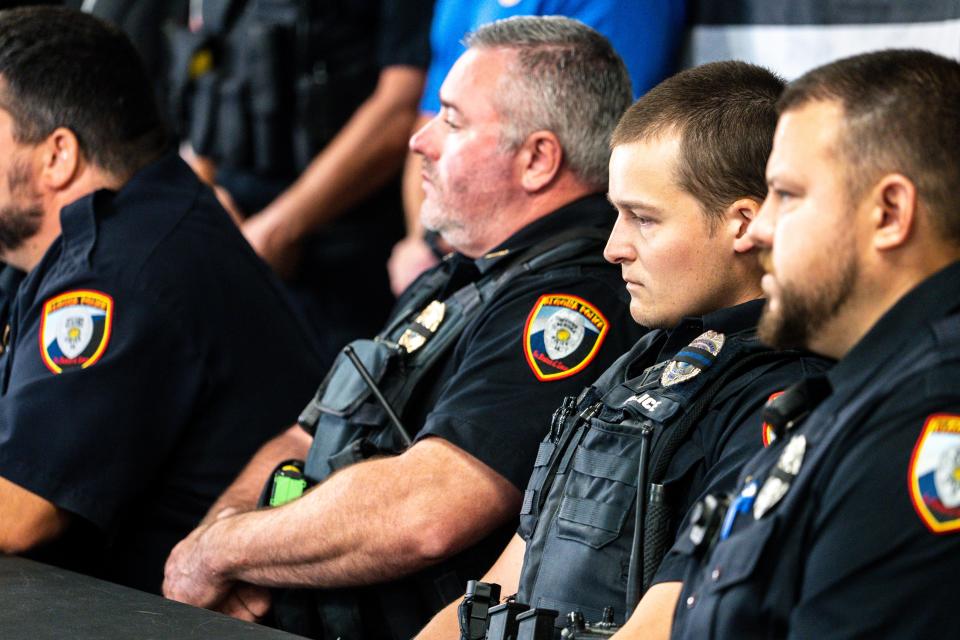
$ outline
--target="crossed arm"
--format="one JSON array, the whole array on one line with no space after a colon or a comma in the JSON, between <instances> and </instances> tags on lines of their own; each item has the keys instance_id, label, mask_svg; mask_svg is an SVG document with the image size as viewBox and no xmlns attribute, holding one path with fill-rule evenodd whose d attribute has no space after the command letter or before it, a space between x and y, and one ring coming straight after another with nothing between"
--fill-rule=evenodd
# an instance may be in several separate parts
<instances>
[{"instance_id":1,"label":"crossed arm","mask_svg":"<svg viewBox=\"0 0 960 640\"><path fill-rule=\"evenodd\" d=\"M365 461L340 471L296 501L277 508L259 510L220 518L200 527L176 547L167 563L164 593L169 597L199 606L218 607L238 582L269 586L307 586L331 588L367 584L397 578L441 560L474 543L511 517L519 507L520 493L512 484L471 455L440 438L429 438L419 442L400 456Z\"/></svg>"}]
</instances>

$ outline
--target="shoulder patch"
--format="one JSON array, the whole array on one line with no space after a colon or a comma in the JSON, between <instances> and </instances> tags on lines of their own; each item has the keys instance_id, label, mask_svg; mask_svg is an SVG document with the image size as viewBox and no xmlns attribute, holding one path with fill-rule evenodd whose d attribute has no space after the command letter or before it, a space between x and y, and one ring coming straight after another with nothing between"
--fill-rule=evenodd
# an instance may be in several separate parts
<instances>
[{"instance_id":1,"label":"shoulder patch","mask_svg":"<svg viewBox=\"0 0 960 640\"><path fill-rule=\"evenodd\" d=\"M527 361L537 379L541 381L557 380L571 376L585 368L594 358L608 332L608 322L604 315L593 305L580 297L563 294L547 294L540 297L528 316L523 332L523 349Z\"/></svg>"},{"instance_id":2,"label":"shoulder patch","mask_svg":"<svg viewBox=\"0 0 960 640\"><path fill-rule=\"evenodd\" d=\"M764 421L762 424L762 443L764 448L768 447L776 437L773 426ZM784 394L783 390L772 393L767 399L767 403Z\"/></svg>"},{"instance_id":3,"label":"shoulder patch","mask_svg":"<svg viewBox=\"0 0 960 640\"><path fill-rule=\"evenodd\" d=\"M914 448L908 470L908 483L912 505L930 532L941 534L960 530L960 415L950 414L932 414L928 418Z\"/></svg>"},{"instance_id":4,"label":"shoulder patch","mask_svg":"<svg viewBox=\"0 0 960 640\"><path fill-rule=\"evenodd\" d=\"M108 294L91 290L73 290L48 299L43 306L39 336L41 357L44 363L51 372L59 374L67 370L90 367L101 358L107 347L111 332L113 309L113 299Z\"/></svg>"}]
</instances>

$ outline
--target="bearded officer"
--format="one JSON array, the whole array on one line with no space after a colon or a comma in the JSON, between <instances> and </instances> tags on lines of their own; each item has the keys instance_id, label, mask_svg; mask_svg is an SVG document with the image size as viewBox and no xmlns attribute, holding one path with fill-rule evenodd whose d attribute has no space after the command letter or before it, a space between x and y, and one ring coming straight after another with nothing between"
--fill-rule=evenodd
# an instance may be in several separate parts
<instances>
[{"instance_id":1,"label":"bearded officer","mask_svg":"<svg viewBox=\"0 0 960 640\"><path fill-rule=\"evenodd\" d=\"M715 534L682 538L674 553L700 562L689 571L673 632L676 638L878 638L935 637L956 624L956 593L960 585L960 459L960 388L960 221L955 202L960 183L960 154L955 143L960 135L960 63L922 51L885 51L856 56L815 69L791 84L778 105L781 113L767 172L769 195L748 236L763 252L768 273L762 282L770 300L761 320L761 337L772 345L805 347L840 360L827 376L807 380L773 402L768 412L776 433L775 444L745 466L727 515Z\"/></svg>"},{"instance_id":2,"label":"bearded officer","mask_svg":"<svg viewBox=\"0 0 960 640\"><path fill-rule=\"evenodd\" d=\"M762 447L764 438L759 412L769 396L823 363L791 353L779 354L762 347L755 337L761 307L760 268L743 235L760 206L764 190L763 170L776 122L775 106L783 81L761 67L728 61L682 72L655 87L628 110L613 134L609 195L619 214L604 254L608 260L620 265L631 297L631 312L636 322L664 330L650 332L578 397L565 403L543 444L525 494L519 531L483 581L498 583L522 605L558 612L558 633L568 613L578 609L588 622L600 622L605 607L613 607L613 622L620 624L648 588L634 621L650 637L665 637L679 589L683 566L661 561L687 511L701 495L732 484L742 463ZM425 638L450 637L457 627L453 606L439 615L421 635Z\"/></svg>"},{"instance_id":3,"label":"bearded officer","mask_svg":"<svg viewBox=\"0 0 960 640\"><path fill-rule=\"evenodd\" d=\"M264 593L247 585L322 587L300 612L306 623L284 623L288 629L331 637L411 637L441 605L455 597L514 530L523 485L555 404L610 364L637 336L616 270L603 262L601 254L614 214L600 192L606 188L609 134L630 100L629 80L622 63L603 36L573 20L554 18L511 18L479 29L441 88L442 111L411 139L411 149L425 158L423 222L459 250L408 289L378 341L356 341L352 352L374 378L399 420L394 421L346 354L342 355L301 421L317 433L314 440L298 426L270 445L211 513L211 523L192 534L170 555L165 594L180 600L250 617L266 609ZM303 457L309 448L306 473L314 481L333 476L290 505L212 520L221 509L249 511L271 466L285 457ZM387 451L401 455L356 460ZM406 448L400 428L415 442Z\"/></svg>"}]
</instances>

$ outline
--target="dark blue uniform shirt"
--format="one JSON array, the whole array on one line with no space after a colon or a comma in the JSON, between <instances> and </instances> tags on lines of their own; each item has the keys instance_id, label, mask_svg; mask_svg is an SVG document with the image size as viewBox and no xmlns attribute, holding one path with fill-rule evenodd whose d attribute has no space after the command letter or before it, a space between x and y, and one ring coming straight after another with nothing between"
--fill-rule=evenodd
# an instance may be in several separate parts
<instances>
[{"instance_id":1,"label":"dark blue uniform shirt","mask_svg":"<svg viewBox=\"0 0 960 640\"><path fill-rule=\"evenodd\" d=\"M146 589L160 590L163 563L171 547L187 534L260 445L292 422L320 376L318 357L265 265L258 259L212 196L179 158L171 154L139 171L119 192L100 190L65 207L61 213L62 233L22 283L11 305L5 351L0 358L0 475L75 516L63 539L38 553L44 558Z\"/></svg>"},{"instance_id":2,"label":"dark blue uniform shirt","mask_svg":"<svg viewBox=\"0 0 960 640\"><path fill-rule=\"evenodd\" d=\"M927 638L951 636L956 625L956 595L960 590L960 367L960 262L931 277L899 301L826 377L833 392L798 426L788 431L744 467L737 491L739 508L727 535L688 572L674 623L674 638ZM671 553L690 559L702 555L684 535Z\"/></svg>"}]
</instances>

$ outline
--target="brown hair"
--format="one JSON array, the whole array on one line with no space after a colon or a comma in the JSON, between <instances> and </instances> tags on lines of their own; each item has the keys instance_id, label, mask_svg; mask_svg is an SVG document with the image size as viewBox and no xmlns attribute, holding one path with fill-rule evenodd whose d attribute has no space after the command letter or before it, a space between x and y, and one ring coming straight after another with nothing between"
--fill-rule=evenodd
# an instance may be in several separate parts
<instances>
[{"instance_id":1,"label":"brown hair","mask_svg":"<svg viewBox=\"0 0 960 640\"><path fill-rule=\"evenodd\" d=\"M837 151L850 169L846 173L849 196L855 200L884 173L896 172L907 176L916 186L919 199L929 208L934 228L955 242L960 241L960 217L955 199L960 188L960 63L926 51L914 50L885 50L847 58L814 69L790 84L778 103L780 113L817 101L837 101L843 109L844 125L837 142Z\"/></svg>"},{"instance_id":2,"label":"brown hair","mask_svg":"<svg viewBox=\"0 0 960 640\"><path fill-rule=\"evenodd\" d=\"M660 83L630 107L621 119L612 136L611 147L643 141L674 132L680 136L681 149L677 169L679 182L683 189L698 200L711 219L717 219L724 209L739 198L750 197L762 202L766 194L765 167L770 151L777 118L776 103L784 87L783 80L764 68L742 62L726 61L702 65L679 73Z\"/></svg>"}]
</instances>

